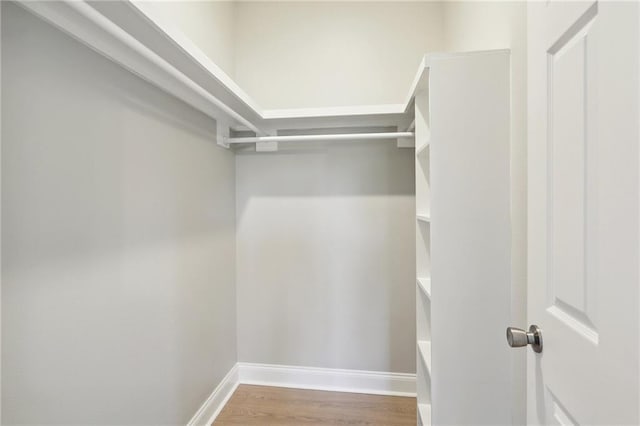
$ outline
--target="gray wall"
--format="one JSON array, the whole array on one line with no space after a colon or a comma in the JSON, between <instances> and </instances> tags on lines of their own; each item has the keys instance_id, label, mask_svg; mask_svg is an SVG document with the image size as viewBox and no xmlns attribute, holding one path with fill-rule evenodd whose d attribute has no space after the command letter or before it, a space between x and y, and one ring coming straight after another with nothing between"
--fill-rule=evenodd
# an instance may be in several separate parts
<instances>
[{"instance_id":1,"label":"gray wall","mask_svg":"<svg viewBox=\"0 0 640 426\"><path fill-rule=\"evenodd\" d=\"M214 145L215 126L209 119L145 83L12 4L2 3L2 404L2 423L115 424L185 424L236 361L234 155Z\"/></svg>"},{"instance_id":2,"label":"gray wall","mask_svg":"<svg viewBox=\"0 0 640 426\"><path fill-rule=\"evenodd\" d=\"M231 77L234 73L235 47L235 15L236 5L235 1L217 0L213 1L209 0L169 1L148 1L140 2L137 6L142 8L147 12L160 19L164 25L172 26L182 32L200 49Z\"/></svg>"},{"instance_id":3,"label":"gray wall","mask_svg":"<svg viewBox=\"0 0 640 426\"><path fill-rule=\"evenodd\" d=\"M281 144L281 151L273 154L244 153L237 156L237 272L239 360L245 362L415 373L415 210L413 149L397 149L395 143L386 141L286 147Z\"/></svg>"},{"instance_id":4,"label":"gray wall","mask_svg":"<svg viewBox=\"0 0 640 426\"><path fill-rule=\"evenodd\" d=\"M239 85L265 109L346 106L355 105L403 103L425 52L441 50L443 42L443 4L438 2L376 1L242 1L235 3L235 58L234 75Z\"/></svg>"}]
</instances>

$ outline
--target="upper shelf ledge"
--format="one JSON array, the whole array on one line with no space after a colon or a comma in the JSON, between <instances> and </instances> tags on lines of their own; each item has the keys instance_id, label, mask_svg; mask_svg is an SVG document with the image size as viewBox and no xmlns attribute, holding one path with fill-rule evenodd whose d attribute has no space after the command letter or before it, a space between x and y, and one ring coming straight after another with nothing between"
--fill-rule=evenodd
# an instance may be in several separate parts
<instances>
[{"instance_id":1,"label":"upper shelf ledge","mask_svg":"<svg viewBox=\"0 0 640 426\"><path fill-rule=\"evenodd\" d=\"M147 3L132 0L116 2L93 2L65 0L52 2L17 2L23 7L75 38L107 58L216 120L218 129L218 143L227 136L230 130L251 130L259 136L274 135L278 129L296 129L389 126L395 126L401 131L407 131L412 120L412 102L416 92L427 88L427 71L432 54L423 58L413 83L403 104L354 106L346 107L273 110L264 110L186 36L172 25L162 20Z\"/></svg>"}]
</instances>

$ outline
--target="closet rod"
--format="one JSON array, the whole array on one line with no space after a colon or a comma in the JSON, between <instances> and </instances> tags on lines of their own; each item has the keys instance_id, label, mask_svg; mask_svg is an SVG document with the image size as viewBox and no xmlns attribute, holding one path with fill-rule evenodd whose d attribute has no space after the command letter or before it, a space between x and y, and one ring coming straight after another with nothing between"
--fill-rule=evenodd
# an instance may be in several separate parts
<instances>
[{"instance_id":1,"label":"closet rod","mask_svg":"<svg viewBox=\"0 0 640 426\"><path fill-rule=\"evenodd\" d=\"M364 133L342 134L329 134L307 135L292 135L270 136L245 137L233 138L226 138L225 142L229 144L248 143L271 142L299 142L322 141L337 141L360 140L400 139L409 138L414 138L414 132L384 132L382 133Z\"/></svg>"}]
</instances>

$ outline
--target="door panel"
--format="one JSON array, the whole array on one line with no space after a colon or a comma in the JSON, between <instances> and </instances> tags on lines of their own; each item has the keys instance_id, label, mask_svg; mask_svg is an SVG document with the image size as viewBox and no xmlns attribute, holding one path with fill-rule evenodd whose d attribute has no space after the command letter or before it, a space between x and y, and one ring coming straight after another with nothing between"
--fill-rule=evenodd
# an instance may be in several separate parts
<instances>
[{"instance_id":1,"label":"door panel","mask_svg":"<svg viewBox=\"0 0 640 426\"><path fill-rule=\"evenodd\" d=\"M549 307L548 311L566 326L597 343L597 334L594 323L595 305L593 278L586 266L591 264L588 258L595 250L592 231L593 218L587 205L594 197L594 187L588 184L596 171L594 162L588 163L594 150L595 138L590 124L594 122L593 111L589 110L587 101L596 96L591 77L594 67L588 60L595 54L592 38L596 37L595 8L591 7L581 19L549 49L547 60L548 99L547 104L549 127L547 154L547 188L549 200L549 219L547 232L549 273L547 294Z\"/></svg>"},{"instance_id":2,"label":"door panel","mask_svg":"<svg viewBox=\"0 0 640 426\"><path fill-rule=\"evenodd\" d=\"M529 273L528 310L529 322L541 326L544 346L542 354L528 354L528 423L533 424L638 424L639 367L638 354L639 317L638 302L638 155L638 5L634 3L560 2L532 2L528 7L529 89L529 220L528 241Z\"/></svg>"}]
</instances>

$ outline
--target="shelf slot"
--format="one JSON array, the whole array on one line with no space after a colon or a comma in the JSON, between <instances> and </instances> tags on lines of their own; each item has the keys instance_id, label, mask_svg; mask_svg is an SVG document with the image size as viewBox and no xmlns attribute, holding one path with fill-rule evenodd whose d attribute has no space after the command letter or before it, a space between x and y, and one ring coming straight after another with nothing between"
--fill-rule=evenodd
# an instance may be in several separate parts
<instances>
[{"instance_id":1,"label":"shelf slot","mask_svg":"<svg viewBox=\"0 0 640 426\"><path fill-rule=\"evenodd\" d=\"M431 221L430 215L426 214L417 214L416 217L417 220L423 222L428 223L432 222Z\"/></svg>"},{"instance_id":2,"label":"shelf slot","mask_svg":"<svg viewBox=\"0 0 640 426\"><path fill-rule=\"evenodd\" d=\"M431 300L431 279L426 277L422 278L418 277L417 279L417 283L419 287L425 296L430 300Z\"/></svg>"},{"instance_id":3,"label":"shelf slot","mask_svg":"<svg viewBox=\"0 0 640 426\"><path fill-rule=\"evenodd\" d=\"M407 128L407 129L405 130L409 132L414 131L415 127L415 119L414 119Z\"/></svg>"},{"instance_id":4,"label":"shelf slot","mask_svg":"<svg viewBox=\"0 0 640 426\"><path fill-rule=\"evenodd\" d=\"M416 156L418 156L427 151L430 146L430 142L428 142L421 144L422 145L416 147L416 151L415 152Z\"/></svg>"},{"instance_id":5,"label":"shelf slot","mask_svg":"<svg viewBox=\"0 0 640 426\"><path fill-rule=\"evenodd\" d=\"M418 404L418 411L421 423L424 426L430 426L431 424L431 405L429 404Z\"/></svg>"},{"instance_id":6,"label":"shelf slot","mask_svg":"<svg viewBox=\"0 0 640 426\"><path fill-rule=\"evenodd\" d=\"M419 354L422 361L426 369L427 375L431 376L431 341L418 341L417 344Z\"/></svg>"}]
</instances>

